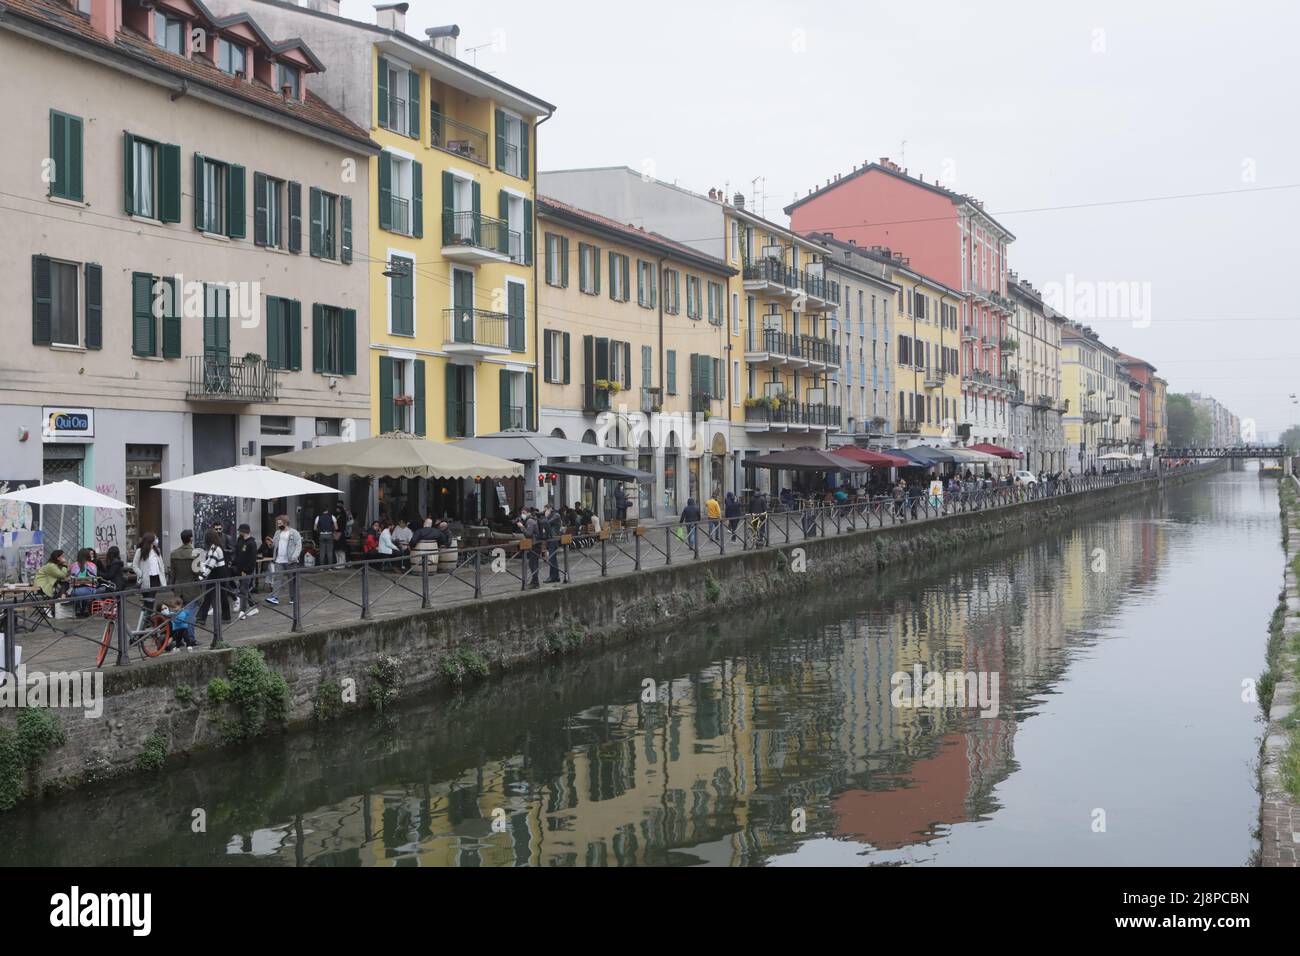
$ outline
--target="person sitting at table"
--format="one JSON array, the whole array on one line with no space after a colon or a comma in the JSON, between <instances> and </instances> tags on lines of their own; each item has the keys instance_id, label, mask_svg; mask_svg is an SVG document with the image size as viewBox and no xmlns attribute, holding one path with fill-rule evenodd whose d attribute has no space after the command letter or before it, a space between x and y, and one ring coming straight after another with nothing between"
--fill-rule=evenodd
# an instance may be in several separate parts
<instances>
[{"instance_id":1,"label":"person sitting at table","mask_svg":"<svg viewBox=\"0 0 1300 956\"><path fill-rule=\"evenodd\" d=\"M120 549L116 546L111 546L107 551L105 557L105 564L99 573L100 580L111 584L115 590L124 590L126 586L126 565L121 556Z\"/></svg>"},{"instance_id":2,"label":"person sitting at table","mask_svg":"<svg viewBox=\"0 0 1300 956\"><path fill-rule=\"evenodd\" d=\"M413 532L410 541L411 550L420 550L419 546L428 543L432 543L436 541L435 534L434 522L431 517L427 517L420 528Z\"/></svg>"},{"instance_id":3,"label":"person sitting at table","mask_svg":"<svg viewBox=\"0 0 1300 956\"><path fill-rule=\"evenodd\" d=\"M409 552L412 542L414 534L405 518L402 518L397 521L396 527L392 530L392 538L395 545L400 550Z\"/></svg>"},{"instance_id":4,"label":"person sitting at table","mask_svg":"<svg viewBox=\"0 0 1300 956\"><path fill-rule=\"evenodd\" d=\"M70 574L65 553L61 548L53 551L48 561L38 569L33 579L33 585L44 596L51 599L62 596L67 588L67 582Z\"/></svg>"},{"instance_id":5,"label":"person sitting at table","mask_svg":"<svg viewBox=\"0 0 1300 956\"><path fill-rule=\"evenodd\" d=\"M88 548L83 548L78 552L77 559L69 569L71 581L71 596L76 597L86 597L94 594L98 580L98 568L93 559L93 551ZM84 600L77 603L76 612L78 617L90 617L90 604Z\"/></svg>"}]
</instances>

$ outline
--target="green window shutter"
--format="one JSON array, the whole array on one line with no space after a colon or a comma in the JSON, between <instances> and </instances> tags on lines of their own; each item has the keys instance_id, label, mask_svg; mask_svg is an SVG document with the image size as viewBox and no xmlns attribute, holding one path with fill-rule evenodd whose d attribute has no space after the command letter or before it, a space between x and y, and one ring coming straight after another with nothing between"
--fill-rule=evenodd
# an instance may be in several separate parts
<instances>
[{"instance_id":1,"label":"green window shutter","mask_svg":"<svg viewBox=\"0 0 1300 956\"><path fill-rule=\"evenodd\" d=\"M589 387L593 386L597 377L595 367L594 335L583 335L584 367L584 385Z\"/></svg>"},{"instance_id":2,"label":"green window shutter","mask_svg":"<svg viewBox=\"0 0 1300 956\"><path fill-rule=\"evenodd\" d=\"M318 373L323 371L324 336L323 307L319 304L313 304L312 309L313 367L313 371Z\"/></svg>"},{"instance_id":3,"label":"green window shutter","mask_svg":"<svg viewBox=\"0 0 1300 956\"><path fill-rule=\"evenodd\" d=\"M698 355L692 352L689 356L689 396L693 404L700 389ZM694 411L694 407L692 403L692 411Z\"/></svg>"},{"instance_id":4,"label":"green window shutter","mask_svg":"<svg viewBox=\"0 0 1300 956\"><path fill-rule=\"evenodd\" d=\"M525 264L531 266L533 262L534 251L533 246L534 241L533 236L533 201L525 199L523 205L524 220L523 227L523 239L525 259Z\"/></svg>"},{"instance_id":5,"label":"green window shutter","mask_svg":"<svg viewBox=\"0 0 1300 956\"><path fill-rule=\"evenodd\" d=\"M544 357L543 366L544 370L543 381L550 382L554 381L551 376L551 370L553 366L553 356L554 352L553 337L548 330L543 335L543 345Z\"/></svg>"},{"instance_id":6,"label":"green window shutter","mask_svg":"<svg viewBox=\"0 0 1300 956\"><path fill-rule=\"evenodd\" d=\"M534 373L528 371L525 375L525 408L524 429L531 431L536 429L534 392L535 388L535 378Z\"/></svg>"},{"instance_id":7,"label":"green window shutter","mask_svg":"<svg viewBox=\"0 0 1300 956\"><path fill-rule=\"evenodd\" d=\"M277 369L285 368L287 364L287 356L282 354L281 344L283 340L283 319L280 299L273 296L267 296L265 308L267 331L267 363L269 367Z\"/></svg>"},{"instance_id":8,"label":"green window shutter","mask_svg":"<svg viewBox=\"0 0 1300 956\"><path fill-rule=\"evenodd\" d=\"M315 187L311 187L309 195L309 208L310 226L309 249L310 255L317 258L321 257L323 244L322 207L322 198L321 191Z\"/></svg>"},{"instance_id":9,"label":"green window shutter","mask_svg":"<svg viewBox=\"0 0 1300 956\"><path fill-rule=\"evenodd\" d=\"M667 394L672 395L676 395L676 354L675 350L667 350L666 355L667 389Z\"/></svg>"},{"instance_id":10,"label":"green window shutter","mask_svg":"<svg viewBox=\"0 0 1300 956\"><path fill-rule=\"evenodd\" d=\"M85 313L84 317L85 335L85 348L90 349L102 349L102 306L103 302L102 281L102 268L99 264L87 263L85 267Z\"/></svg>"},{"instance_id":11,"label":"green window shutter","mask_svg":"<svg viewBox=\"0 0 1300 956\"><path fill-rule=\"evenodd\" d=\"M530 178L530 124L526 119L521 121L520 177L526 180Z\"/></svg>"},{"instance_id":12,"label":"green window shutter","mask_svg":"<svg viewBox=\"0 0 1300 956\"><path fill-rule=\"evenodd\" d=\"M183 308L180 299L180 289L175 277L162 280L168 288L169 300L169 308L163 316L163 358L179 358L182 354L182 318Z\"/></svg>"},{"instance_id":13,"label":"green window shutter","mask_svg":"<svg viewBox=\"0 0 1300 956\"><path fill-rule=\"evenodd\" d=\"M52 335L52 295L50 262L48 258L41 256L32 256L33 320L33 345L47 345L51 343Z\"/></svg>"},{"instance_id":14,"label":"green window shutter","mask_svg":"<svg viewBox=\"0 0 1300 956\"><path fill-rule=\"evenodd\" d=\"M444 364L445 386L445 412L446 418L445 425L447 437L458 437L459 397L457 388L458 370L459 366Z\"/></svg>"},{"instance_id":15,"label":"green window shutter","mask_svg":"<svg viewBox=\"0 0 1300 956\"><path fill-rule=\"evenodd\" d=\"M287 317L289 324L289 346L290 350L289 363L289 369L297 371L302 369L301 347L302 331L301 304L298 300L290 300L288 304Z\"/></svg>"},{"instance_id":16,"label":"green window shutter","mask_svg":"<svg viewBox=\"0 0 1300 956\"><path fill-rule=\"evenodd\" d=\"M380 434L385 434L393 431L394 425L393 359L387 356L379 356L379 426Z\"/></svg>"},{"instance_id":17,"label":"green window shutter","mask_svg":"<svg viewBox=\"0 0 1300 956\"><path fill-rule=\"evenodd\" d=\"M595 341L595 379L609 379L611 374L609 366L609 338L597 337Z\"/></svg>"},{"instance_id":18,"label":"green window shutter","mask_svg":"<svg viewBox=\"0 0 1300 956\"><path fill-rule=\"evenodd\" d=\"M622 273L623 301L628 301L630 294L630 256L624 255L620 258Z\"/></svg>"},{"instance_id":19,"label":"green window shutter","mask_svg":"<svg viewBox=\"0 0 1300 956\"><path fill-rule=\"evenodd\" d=\"M246 238L246 169L240 165L229 165L227 169L227 237L241 239Z\"/></svg>"},{"instance_id":20,"label":"green window shutter","mask_svg":"<svg viewBox=\"0 0 1300 956\"><path fill-rule=\"evenodd\" d=\"M82 181L82 120L77 117L49 110L50 146L49 156L53 164L49 186L49 195L77 201L84 200Z\"/></svg>"},{"instance_id":21,"label":"green window shutter","mask_svg":"<svg viewBox=\"0 0 1300 956\"><path fill-rule=\"evenodd\" d=\"M525 347L525 287L521 284L512 282L507 284L508 294L508 344L510 349L516 351L523 351Z\"/></svg>"},{"instance_id":22,"label":"green window shutter","mask_svg":"<svg viewBox=\"0 0 1300 956\"><path fill-rule=\"evenodd\" d=\"M560 269L561 287L567 288L569 284L569 252L570 246L568 237L561 236L560 239L560 254L561 256Z\"/></svg>"},{"instance_id":23,"label":"green window shutter","mask_svg":"<svg viewBox=\"0 0 1300 956\"><path fill-rule=\"evenodd\" d=\"M504 171L506 167L506 138L505 115L503 110L497 109L494 114L495 148L495 165L497 170Z\"/></svg>"},{"instance_id":24,"label":"green window shutter","mask_svg":"<svg viewBox=\"0 0 1300 956\"><path fill-rule=\"evenodd\" d=\"M498 199L498 218L504 221L508 221L509 217L509 193L504 189L500 189Z\"/></svg>"},{"instance_id":25,"label":"green window shutter","mask_svg":"<svg viewBox=\"0 0 1300 956\"><path fill-rule=\"evenodd\" d=\"M614 280L618 273L617 254L612 251L608 253L609 259L609 269L611 277L611 283L609 289L609 295L612 300L617 301L617 284Z\"/></svg>"},{"instance_id":26,"label":"green window shutter","mask_svg":"<svg viewBox=\"0 0 1300 956\"><path fill-rule=\"evenodd\" d=\"M570 384L571 380L570 371L570 333L564 331L563 336L563 384Z\"/></svg>"},{"instance_id":27,"label":"green window shutter","mask_svg":"<svg viewBox=\"0 0 1300 956\"><path fill-rule=\"evenodd\" d=\"M200 231L203 227L204 181L203 171L204 163L202 154L195 153L193 159L193 165L194 181L193 185L194 215L194 227Z\"/></svg>"},{"instance_id":28,"label":"green window shutter","mask_svg":"<svg viewBox=\"0 0 1300 956\"><path fill-rule=\"evenodd\" d=\"M482 243L481 228L481 193L480 184L475 180L471 185L471 203L473 226L473 237L476 245Z\"/></svg>"},{"instance_id":29,"label":"green window shutter","mask_svg":"<svg viewBox=\"0 0 1300 956\"><path fill-rule=\"evenodd\" d=\"M378 221L380 229L392 230L392 156L387 152L383 152L378 158L378 188L379 202Z\"/></svg>"},{"instance_id":30,"label":"green window shutter","mask_svg":"<svg viewBox=\"0 0 1300 956\"><path fill-rule=\"evenodd\" d=\"M593 246L592 260L593 276L593 293L598 295L601 290L601 256L599 247Z\"/></svg>"},{"instance_id":31,"label":"green window shutter","mask_svg":"<svg viewBox=\"0 0 1300 956\"><path fill-rule=\"evenodd\" d=\"M423 238L422 164L417 161L413 161L412 166L412 235L416 238Z\"/></svg>"},{"instance_id":32,"label":"green window shutter","mask_svg":"<svg viewBox=\"0 0 1300 956\"><path fill-rule=\"evenodd\" d=\"M377 103L377 115L378 125L385 127L390 124L389 109L389 75L388 64L385 58L380 57L378 61L378 67L377 88L378 92Z\"/></svg>"},{"instance_id":33,"label":"green window shutter","mask_svg":"<svg viewBox=\"0 0 1300 956\"><path fill-rule=\"evenodd\" d=\"M179 145L171 144L163 144L158 147L160 168L159 187L159 217L162 222L179 223L181 219L181 200L182 196L181 177L181 153Z\"/></svg>"},{"instance_id":34,"label":"green window shutter","mask_svg":"<svg viewBox=\"0 0 1300 956\"><path fill-rule=\"evenodd\" d=\"M268 236L268 231L266 197L266 175L255 171L254 178L254 244L260 246L267 246Z\"/></svg>"},{"instance_id":35,"label":"green window shutter","mask_svg":"<svg viewBox=\"0 0 1300 956\"><path fill-rule=\"evenodd\" d=\"M301 193L301 184L297 182L288 182L288 202L289 222L287 245L291 253L300 253L301 249L302 227Z\"/></svg>"},{"instance_id":36,"label":"green window shutter","mask_svg":"<svg viewBox=\"0 0 1300 956\"><path fill-rule=\"evenodd\" d=\"M442 183L443 229L442 241L444 245L450 245L455 231L455 207L454 200L455 178L451 172L445 170L442 175Z\"/></svg>"},{"instance_id":37,"label":"green window shutter","mask_svg":"<svg viewBox=\"0 0 1300 956\"><path fill-rule=\"evenodd\" d=\"M133 272L132 277L132 352L138 356L151 356L155 355L153 301L153 278L149 273Z\"/></svg>"},{"instance_id":38,"label":"green window shutter","mask_svg":"<svg viewBox=\"0 0 1300 956\"><path fill-rule=\"evenodd\" d=\"M128 132L124 132L123 139L124 206L125 214L130 215L134 214L133 164L134 156L134 137Z\"/></svg>"},{"instance_id":39,"label":"green window shutter","mask_svg":"<svg viewBox=\"0 0 1300 956\"><path fill-rule=\"evenodd\" d=\"M623 359L622 380L627 387L630 387L632 379L631 376L631 344L625 341L623 343Z\"/></svg>"},{"instance_id":40,"label":"green window shutter","mask_svg":"<svg viewBox=\"0 0 1300 956\"><path fill-rule=\"evenodd\" d=\"M548 233L544 237L544 269L546 282L551 283L551 278L556 274L554 269L555 265L555 247L558 246L558 242L552 243L552 235Z\"/></svg>"},{"instance_id":41,"label":"green window shutter","mask_svg":"<svg viewBox=\"0 0 1300 956\"><path fill-rule=\"evenodd\" d=\"M415 359L415 407L415 433L421 436L426 432L424 417L424 359ZM468 430L473 432L472 428Z\"/></svg>"},{"instance_id":42,"label":"green window shutter","mask_svg":"<svg viewBox=\"0 0 1300 956\"><path fill-rule=\"evenodd\" d=\"M67 180L68 198L78 201L84 201L83 170L83 121L80 117L68 116L67 121L67 155L66 162L68 173Z\"/></svg>"},{"instance_id":43,"label":"green window shutter","mask_svg":"<svg viewBox=\"0 0 1300 956\"><path fill-rule=\"evenodd\" d=\"M340 261L344 264L352 264L353 255L352 201L350 197L340 196L341 242Z\"/></svg>"},{"instance_id":44,"label":"green window shutter","mask_svg":"<svg viewBox=\"0 0 1300 956\"><path fill-rule=\"evenodd\" d=\"M502 369L499 373L500 431L511 428L510 410L511 394L510 386L511 374L508 370Z\"/></svg>"},{"instance_id":45,"label":"green window shutter","mask_svg":"<svg viewBox=\"0 0 1300 956\"><path fill-rule=\"evenodd\" d=\"M352 309L343 309L341 313L342 328L341 333L342 355L342 362L341 375L356 375L357 354L357 332L356 311Z\"/></svg>"},{"instance_id":46,"label":"green window shutter","mask_svg":"<svg viewBox=\"0 0 1300 956\"><path fill-rule=\"evenodd\" d=\"M409 136L417 140L421 139L421 92L422 78L421 74L412 70L408 75L409 81L408 116L408 122L407 127Z\"/></svg>"}]
</instances>

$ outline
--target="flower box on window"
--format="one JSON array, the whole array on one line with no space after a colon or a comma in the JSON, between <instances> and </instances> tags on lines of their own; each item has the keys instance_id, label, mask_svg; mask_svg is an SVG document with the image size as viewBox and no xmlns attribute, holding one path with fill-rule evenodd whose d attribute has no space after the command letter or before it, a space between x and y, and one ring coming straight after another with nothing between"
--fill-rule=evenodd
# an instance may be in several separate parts
<instances>
[{"instance_id":1,"label":"flower box on window","mask_svg":"<svg viewBox=\"0 0 1300 956\"><path fill-rule=\"evenodd\" d=\"M409 395L396 395L393 400L394 404L398 406L414 406L414 397Z\"/></svg>"}]
</instances>

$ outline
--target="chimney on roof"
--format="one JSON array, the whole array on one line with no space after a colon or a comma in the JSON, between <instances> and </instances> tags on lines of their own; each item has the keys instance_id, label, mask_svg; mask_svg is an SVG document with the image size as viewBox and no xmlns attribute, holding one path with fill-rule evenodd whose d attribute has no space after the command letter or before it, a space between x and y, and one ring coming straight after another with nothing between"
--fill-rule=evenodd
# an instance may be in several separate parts
<instances>
[{"instance_id":1,"label":"chimney on roof","mask_svg":"<svg viewBox=\"0 0 1300 956\"><path fill-rule=\"evenodd\" d=\"M714 188L710 188L708 195L708 199L716 201L716 191Z\"/></svg>"},{"instance_id":2,"label":"chimney on roof","mask_svg":"<svg viewBox=\"0 0 1300 956\"><path fill-rule=\"evenodd\" d=\"M457 56L457 39L460 33L458 25L452 24L438 27L426 28L425 33L428 38L427 43L438 52L454 58Z\"/></svg>"},{"instance_id":3,"label":"chimney on roof","mask_svg":"<svg viewBox=\"0 0 1300 956\"><path fill-rule=\"evenodd\" d=\"M303 8L335 16L339 16L340 12L340 0L300 0L300 4Z\"/></svg>"},{"instance_id":4,"label":"chimney on roof","mask_svg":"<svg viewBox=\"0 0 1300 956\"><path fill-rule=\"evenodd\" d=\"M733 202L735 207L743 210L745 207L745 198L742 192L736 192L733 198Z\"/></svg>"},{"instance_id":5,"label":"chimney on roof","mask_svg":"<svg viewBox=\"0 0 1300 956\"><path fill-rule=\"evenodd\" d=\"M405 16L410 4L404 2L375 5L376 15L376 25L380 28L405 33Z\"/></svg>"}]
</instances>

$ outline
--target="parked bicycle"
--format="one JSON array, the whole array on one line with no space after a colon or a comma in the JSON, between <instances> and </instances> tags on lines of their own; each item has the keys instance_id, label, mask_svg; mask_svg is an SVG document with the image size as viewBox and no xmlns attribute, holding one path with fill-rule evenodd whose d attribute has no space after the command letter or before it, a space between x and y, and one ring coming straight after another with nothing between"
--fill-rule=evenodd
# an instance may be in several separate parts
<instances>
[{"instance_id":1,"label":"parked bicycle","mask_svg":"<svg viewBox=\"0 0 1300 956\"><path fill-rule=\"evenodd\" d=\"M139 627L128 632L128 655L132 648L138 649L144 657L158 657L168 649L172 638L170 617L160 614L142 615ZM104 618L105 624L103 634L98 645L96 667L102 667L117 631L118 601L101 599L91 601L91 616Z\"/></svg>"}]
</instances>

